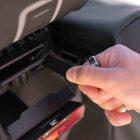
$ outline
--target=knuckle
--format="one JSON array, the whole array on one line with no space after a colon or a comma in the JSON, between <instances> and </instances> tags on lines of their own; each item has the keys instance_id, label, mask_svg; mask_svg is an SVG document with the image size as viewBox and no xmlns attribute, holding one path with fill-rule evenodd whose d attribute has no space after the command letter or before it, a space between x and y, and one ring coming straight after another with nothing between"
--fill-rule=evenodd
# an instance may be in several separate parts
<instances>
[{"instance_id":1,"label":"knuckle","mask_svg":"<svg viewBox=\"0 0 140 140\"><path fill-rule=\"evenodd\" d=\"M89 66L82 66L82 67L78 69L77 73L76 78L79 82L86 83L87 82L89 78L90 68Z\"/></svg>"},{"instance_id":2,"label":"knuckle","mask_svg":"<svg viewBox=\"0 0 140 140\"><path fill-rule=\"evenodd\" d=\"M110 48L108 48L108 53L113 57L117 57L121 54L123 53L121 52L127 48L127 47L124 46L120 44L117 44L115 45Z\"/></svg>"},{"instance_id":3,"label":"knuckle","mask_svg":"<svg viewBox=\"0 0 140 140\"><path fill-rule=\"evenodd\" d=\"M117 99L113 98L109 100L108 101L103 103L102 105L101 103L102 108L106 109L104 110L109 110L109 111L117 109L121 106L121 102Z\"/></svg>"},{"instance_id":4,"label":"knuckle","mask_svg":"<svg viewBox=\"0 0 140 140\"><path fill-rule=\"evenodd\" d=\"M121 50L119 49L123 49L127 48L127 47L121 44L117 44L112 48L114 48L119 51Z\"/></svg>"},{"instance_id":5,"label":"knuckle","mask_svg":"<svg viewBox=\"0 0 140 140\"><path fill-rule=\"evenodd\" d=\"M94 99L95 103L100 105L104 103L105 102L101 99L99 98L95 98L97 99Z\"/></svg>"},{"instance_id":6,"label":"knuckle","mask_svg":"<svg viewBox=\"0 0 140 140\"><path fill-rule=\"evenodd\" d=\"M99 105L101 106L99 107L101 107L106 110L110 111L115 109L116 108L112 105L105 103L106 104L103 103Z\"/></svg>"},{"instance_id":7,"label":"knuckle","mask_svg":"<svg viewBox=\"0 0 140 140\"><path fill-rule=\"evenodd\" d=\"M103 96L98 95L98 97L94 98L94 101L95 103L101 105L99 104L103 104L108 100L106 99L101 97Z\"/></svg>"},{"instance_id":8,"label":"knuckle","mask_svg":"<svg viewBox=\"0 0 140 140\"><path fill-rule=\"evenodd\" d=\"M117 44L113 46L117 48L119 48L117 47L121 48L125 46L121 44Z\"/></svg>"},{"instance_id":9,"label":"knuckle","mask_svg":"<svg viewBox=\"0 0 140 140\"><path fill-rule=\"evenodd\" d=\"M81 72L82 74L81 69L80 67L77 71L76 76L76 81L79 81L80 83L82 75Z\"/></svg>"},{"instance_id":10,"label":"knuckle","mask_svg":"<svg viewBox=\"0 0 140 140\"><path fill-rule=\"evenodd\" d=\"M81 82L83 78L84 74L83 75L84 71L83 73L83 67L82 67L78 69L76 77L77 81Z\"/></svg>"}]
</instances>

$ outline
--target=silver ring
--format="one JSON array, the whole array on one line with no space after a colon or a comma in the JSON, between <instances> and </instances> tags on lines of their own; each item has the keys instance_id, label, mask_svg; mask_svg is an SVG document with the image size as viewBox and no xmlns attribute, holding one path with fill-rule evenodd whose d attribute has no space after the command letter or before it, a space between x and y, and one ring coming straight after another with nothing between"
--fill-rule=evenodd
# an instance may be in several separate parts
<instances>
[{"instance_id":1,"label":"silver ring","mask_svg":"<svg viewBox=\"0 0 140 140\"><path fill-rule=\"evenodd\" d=\"M95 56L91 56L88 61L89 61L90 65L93 66L100 67L100 65L97 60Z\"/></svg>"},{"instance_id":2,"label":"silver ring","mask_svg":"<svg viewBox=\"0 0 140 140\"><path fill-rule=\"evenodd\" d=\"M127 110L125 106L126 105L123 105L119 107L119 112L121 113L125 113Z\"/></svg>"}]
</instances>

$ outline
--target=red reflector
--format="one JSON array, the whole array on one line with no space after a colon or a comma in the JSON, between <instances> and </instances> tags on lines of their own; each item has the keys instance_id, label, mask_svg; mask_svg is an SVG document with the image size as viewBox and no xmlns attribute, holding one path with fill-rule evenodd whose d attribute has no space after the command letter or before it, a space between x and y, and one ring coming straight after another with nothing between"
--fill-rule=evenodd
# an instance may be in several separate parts
<instances>
[{"instance_id":1,"label":"red reflector","mask_svg":"<svg viewBox=\"0 0 140 140\"><path fill-rule=\"evenodd\" d=\"M59 137L71 128L73 127L71 126L73 126L82 119L84 115L85 108L86 107L82 106L76 110L72 113L66 118L55 126L48 132L36 140L54 140Z\"/></svg>"}]
</instances>

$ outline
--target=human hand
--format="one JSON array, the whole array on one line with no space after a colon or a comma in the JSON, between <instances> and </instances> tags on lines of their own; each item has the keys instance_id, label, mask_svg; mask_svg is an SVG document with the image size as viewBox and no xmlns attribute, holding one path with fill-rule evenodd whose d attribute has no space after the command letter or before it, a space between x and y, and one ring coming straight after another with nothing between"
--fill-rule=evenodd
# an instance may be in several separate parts
<instances>
[{"instance_id":1,"label":"human hand","mask_svg":"<svg viewBox=\"0 0 140 140\"><path fill-rule=\"evenodd\" d=\"M93 102L97 104L101 107L106 110L105 112L107 117L112 124L112 125L116 126L120 126L128 124L131 122L131 118L130 114L126 113L121 113L117 110L121 105L125 105L126 109L129 110L134 110L138 112L140 112L140 67L140 55L137 53L124 46L120 45L115 45L117 46L112 47L97 55L96 57L101 67L94 67L87 63L81 66L74 67L69 70L68 71L66 75L68 80L79 85L79 89L90 98Z\"/></svg>"}]
</instances>

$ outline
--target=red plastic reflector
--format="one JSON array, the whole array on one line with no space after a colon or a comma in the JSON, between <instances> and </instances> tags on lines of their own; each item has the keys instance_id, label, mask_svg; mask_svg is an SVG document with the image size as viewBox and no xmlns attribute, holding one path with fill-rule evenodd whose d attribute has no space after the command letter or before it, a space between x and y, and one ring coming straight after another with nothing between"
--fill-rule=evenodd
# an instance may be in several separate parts
<instances>
[{"instance_id":1,"label":"red plastic reflector","mask_svg":"<svg viewBox=\"0 0 140 140\"><path fill-rule=\"evenodd\" d=\"M63 134L70 129L78 122L83 118L85 110L85 108L86 107L82 106L81 107L77 109L68 116L67 118L63 119L64 120L60 122L55 126L53 127L55 128L53 128L48 132L36 140L54 140L58 138Z\"/></svg>"}]
</instances>

